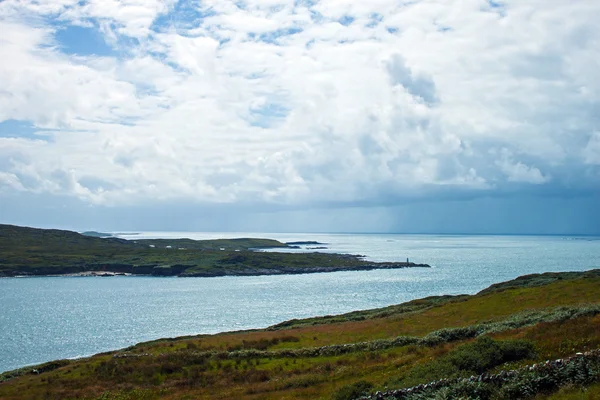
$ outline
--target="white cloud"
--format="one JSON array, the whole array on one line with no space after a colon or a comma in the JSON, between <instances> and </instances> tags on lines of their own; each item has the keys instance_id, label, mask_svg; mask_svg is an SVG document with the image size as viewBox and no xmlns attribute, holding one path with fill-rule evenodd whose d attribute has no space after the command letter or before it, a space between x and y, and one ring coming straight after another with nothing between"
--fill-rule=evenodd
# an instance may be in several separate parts
<instances>
[{"instance_id":1,"label":"white cloud","mask_svg":"<svg viewBox=\"0 0 600 400\"><path fill-rule=\"evenodd\" d=\"M500 167L501 171L505 174L509 182L536 184L542 184L550 181L551 177L548 175L543 175L539 169L533 166L529 166L520 161L514 161L512 157L505 150L503 159L495 163Z\"/></svg>"},{"instance_id":2,"label":"white cloud","mask_svg":"<svg viewBox=\"0 0 600 400\"><path fill-rule=\"evenodd\" d=\"M25 189L17 176L13 174L0 171L0 194L5 190L25 191Z\"/></svg>"},{"instance_id":3,"label":"white cloud","mask_svg":"<svg viewBox=\"0 0 600 400\"><path fill-rule=\"evenodd\" d=\"M467 190L493 194L507 186L552 184L560 187L564 171L598 165L598 129L595 111L600 103L600 54L594 49L600 35L595 16L600 13L600 3L558 1L548 8L543 3L507 1L503 10L491 9L486 1L473 0L457 3L429 0L404 5L392 0L364 2L322 0L314 4L269 0L253 0L240 7L233 1L187 2L186 7L197 15L193 26L174 19L175 1L93 1L81 2L0 2L0 52L6 57L0 65L0 120L28 120L41 129L52 129L48 142L0 138L0 185L17 190L73 196L95 204L128 204L145 199L178 199L218 203L338 204L375 203L406 197L461 194ZM68 24L90 24L99 28L108 42L119 47L111 57L75 56L60 52L50 15ZM581 186L598 184L590 173Z\"/></svg>"}]
</instances>

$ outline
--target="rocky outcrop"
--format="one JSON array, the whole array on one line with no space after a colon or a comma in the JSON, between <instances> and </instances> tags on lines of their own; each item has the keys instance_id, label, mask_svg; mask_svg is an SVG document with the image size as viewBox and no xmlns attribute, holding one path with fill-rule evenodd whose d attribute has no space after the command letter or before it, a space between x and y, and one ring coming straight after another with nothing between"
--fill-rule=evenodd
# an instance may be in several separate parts
<instances>
[{"instance_id":1,"label":"rocky outcrop","mask_svg":"<svg viewBox=\"0 0 600 400\"><path fill-rule=\"evenodd\" d=\"M54 266L31 269L23 267L7 272L0 276L41 276L62 275L101 276L96 273L104 272L116 274L191 277L251 276L298 274L321 273L347 271L367 271L381 269L424 268L430 268L429 264L418 264L410 262L392 262L386 263L366 262L360 265L338 266L311 266L307 267L289 266L284 265L277 267L264 268L246 265L247 256L242 254L234 254L230 257L225 259L219 267L214 267L205 271L194 270L197 265L183 264L164 265L152 264L137 265L125 263L97 263L63 267ZM341 259L347 259L349 263L361 256L351 255L335 255ZM86 274L92 272L97 274Z\"/></svg>"}]
</instances>

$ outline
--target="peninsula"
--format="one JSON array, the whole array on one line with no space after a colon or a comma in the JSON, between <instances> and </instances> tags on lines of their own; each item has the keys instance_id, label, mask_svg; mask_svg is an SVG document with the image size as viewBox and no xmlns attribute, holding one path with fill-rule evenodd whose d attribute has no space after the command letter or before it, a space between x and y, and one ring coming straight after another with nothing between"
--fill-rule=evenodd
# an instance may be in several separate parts
<instances>
[{"instance_id":1,"label":"peninsula","mask_svg":"<svg viewBox=\"0 0 600 400\"><path fill-rule=\"evenodd\" d=\"M0 224L0 276L71 275L111 276L118 274L194 277L239 276L295 274L360 270L389 269L413 267L429 267L429 265L409 262L375 262L364 260L363 256L343 254L295 252L265 252L260 249L292 249L295 243L284 243L270 239L251 238L204 240L180 239L144 239L128 240L111 237L98 237L104 233L88 232L81 234L70 231L31 228Z\"/></svg>"}]
</instances>

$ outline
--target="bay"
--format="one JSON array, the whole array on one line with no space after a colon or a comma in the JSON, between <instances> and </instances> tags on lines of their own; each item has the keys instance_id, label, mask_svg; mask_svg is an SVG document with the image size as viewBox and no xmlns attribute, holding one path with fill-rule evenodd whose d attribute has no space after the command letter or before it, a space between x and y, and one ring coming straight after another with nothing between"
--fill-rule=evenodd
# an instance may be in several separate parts
<instances>
[{"instance_id":1,"label":"bay","mask_svg":"<svg viewBox=\"0 0 600 400\"><path fill-rule=\"evenodd\" d=\"M140 342L159 338L265 327L289 319L341 313L354 310L381 307L431 295L474 293L492 284L526 274L554 271L577 271L600 268L600 237L525 236L493 236L318 234L146 232L134 235L120 234L125 238L187 237L197 239L243 237L263 237L289 241L315 241L326 243L324 251L361 254L374 261L411 261L433 265L431 269L422 268L276 276L196 278L112 277L108 278L66 277L0 278L0 372L54 359L79 357L124 347ZM299 251L314 251L305 247Z\"/></svg>"}]
</instances>

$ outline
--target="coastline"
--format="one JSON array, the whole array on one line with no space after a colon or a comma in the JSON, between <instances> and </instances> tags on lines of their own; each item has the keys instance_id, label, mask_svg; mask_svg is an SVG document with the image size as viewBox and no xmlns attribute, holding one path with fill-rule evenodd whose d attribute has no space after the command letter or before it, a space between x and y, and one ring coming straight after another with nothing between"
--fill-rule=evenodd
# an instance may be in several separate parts
<instances>
[{"instance_id":1,"label":"coastline","mask_svg":"<svg viewBox=\"0 0 600 400\"><path fill-rule=\"evenodd\" d=\"M127 240L113 237L103 238L101 233L89 232L85 235L70 231L39 229L0 224L0 247L4 250L0 265L0 276L93 276L103 277L137 275L193 277L250 276L296 274L422 267L431 267L426 264L417 264L410 262L376 262L365 260L363 255L315 252L282 252L261 250L294 249L298 246L312 246L325 244L315 240L283 242L264 238L245 238L198 240L182 238L174 239L143 239Z\"/></svg>"},{"instance_id":2,"label":"coastline","mask_svg":"<svg viewBox=\"0 0 600 400\"><path fill-rule=\"evenodd\" d=\"M122 270L127 269L135 270L137 266L130 265L126 266L120 265L113 269L94 270L88 269L77 272L71 272L62 274L52 273L48 274L38 273L26 273L22 271L16 271L11 275L1 275L2 278L47 277L109 277L124 276L128 277L135 276L164 277L200 278L232 276L230 277L289 275L359 271L387 270L394 269L417 268L432 268L430 264L420 263L393 262L389 263L376 263L354 266L326 267L314 266L316 267L297 267L263 268L247 267L243 269L232 270L228 269L186 273L186 272L179 273L175 272L180 269L179 266L143 266L144 272L125 272Z\"/></svg>"},{"instance_id":3,"label":"coastline","mask_svg":"<svg viewBox=\"0 0 600 400\"><path fill-rule=\"evenodd\" d=\"M134 276L130 273L117 272L105 271L83 271L83 272L61 275L52 275L54 276L77 277L104 277L125 276Z\"/></svg>"}]
</instances>

